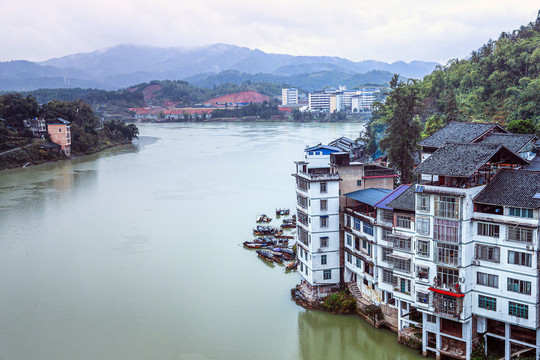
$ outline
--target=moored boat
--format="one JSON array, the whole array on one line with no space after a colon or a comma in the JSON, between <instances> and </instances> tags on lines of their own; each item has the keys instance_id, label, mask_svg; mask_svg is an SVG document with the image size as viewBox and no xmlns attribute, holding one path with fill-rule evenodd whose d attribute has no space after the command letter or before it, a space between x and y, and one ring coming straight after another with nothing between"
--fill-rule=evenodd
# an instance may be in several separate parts
<instances>
[{"instance_id":1,"label":"moored boat","mask_svg":"<svg viewBox=\"0 0 540 360\"><path fill-rule=\"evenodd\" d=\"M261 214L263 215L258 216L256 222L259 223L263 222L266 223L270 222L272 219L273 218L269 218L266 214Z\"/></svg>"},{"instance_id":2,"label":"moored boat","mask_svg":"<svg viewBox=\"0 0 540 360\"><path fill-rule=\"evenodd\" d=\"M291 262L286 265L286 270L290 271L295 270L296 270L297 266L298 265L296 261L292 262Z\"/></svg>"},{"instance_id":3,"label":"moored boat","mask_svg":"<svg viewBox=\"0 0 540 360\"><path fill-rule=\"evenodd\" d=\"M243 243L243 246L248 248L252 248L259 249L264 248L268 246L273 245L273 244L264 243L254 242L249 242L247 241Z\"/></svg>"},{"instance_id":4,"label":"moored boat","mask_svg":"<svg viewBox=\"0 0 540 360\"><path fill-rule=\"evenodd\" d=\"M273 258L271 254L264 250L257 250L257 252L258 256L262 258L262 259L272 263L274 262Z\"/></svg>"},{"instance_id":5,"label":"moored boat","mask_svg":"<svg viewBox=\"0 0 540 360\"><path fill-rule=\"evenodd\" d=\"M281 208L280 209L276 209L276 216L283 216L288 215L290 214L290 210L289 209Z\"/></svg>"}]
</instances>

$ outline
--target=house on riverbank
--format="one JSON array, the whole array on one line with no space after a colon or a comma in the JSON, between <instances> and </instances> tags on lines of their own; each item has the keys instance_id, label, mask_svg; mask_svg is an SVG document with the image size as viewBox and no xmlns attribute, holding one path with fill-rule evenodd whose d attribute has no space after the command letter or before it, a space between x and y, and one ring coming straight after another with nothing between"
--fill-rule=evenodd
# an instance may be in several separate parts
<instances>
[{"instance_id":1,"label":"house on riverbank","mask_svg":"<svg viewBox=\"0 0 540 360\"><path fill-rule=\"evenodd\" d=\"M71 156L71 135L70 122L66 120L61 118L57 118L57 119L47 124L47 131L50 137L52 142L60 145L60 149L67 156Z\"/></svg>"},{"instance_id":2,"label":"house on riverbank","mask_svg":"<svg viewBox=\"0 0 540 360\"><path fill-rule=\"evenodd\" d=\"M474 348L483 346L488 353L508 360L518 353L540 358L540 233L540 172L524 169L536 155L534 135L510 134L497 125L489 124L474 125L452 123L423 141L423 162L413 170L421 181L385 191L377 188L341 193L346 203L340 203L340 252L344 255L339 286L347 286L356 297L360 310L370 305L381 307L384 322L398 333L398 339L405 343L416 343L426 356L432 354L438 359L470 359ZM447 134L463 134L459 142ZM338 178L342 174L334 167L331 171ZM359 184L366 180L357 173Z\"/></svg>"}]
</instances>

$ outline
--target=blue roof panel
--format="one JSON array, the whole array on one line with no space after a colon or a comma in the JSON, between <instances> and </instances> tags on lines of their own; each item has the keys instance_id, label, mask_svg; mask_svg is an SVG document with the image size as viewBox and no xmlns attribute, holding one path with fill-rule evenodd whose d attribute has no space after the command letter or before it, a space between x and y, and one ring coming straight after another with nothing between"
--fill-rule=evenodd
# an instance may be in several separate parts
<instances>
[{"instance_id":1,"label":"blue roof panel","mask_svg":"<svg viewBox=\"0 0 540 360\"><path fill-rule=\"evenodd\" d=\"M375 207L388 210L392 210L392 208L388 207L387 204L391 202L393 200L398 197L410 187L410 185L400 185L399 187L395 189L379 202L373 207Z\"/></svg>"},{"instance_id":2,"label":"blue roof panel","mask_svg":"<svg viewBox=\"0 0 540 360\"><path fill-rule=\"evenodd\" d=\"M366 189L353 192L345 194L343 195L349 198L369 205L374 206L393 191L389 189L373 188L369 188L371 189Z\"/></svg>"}]
</instances>

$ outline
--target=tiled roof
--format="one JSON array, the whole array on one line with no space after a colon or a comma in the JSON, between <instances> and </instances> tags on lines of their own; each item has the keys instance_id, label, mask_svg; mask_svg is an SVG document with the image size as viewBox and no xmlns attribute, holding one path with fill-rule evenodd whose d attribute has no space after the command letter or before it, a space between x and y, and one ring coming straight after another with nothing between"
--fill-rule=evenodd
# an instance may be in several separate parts
<instances>
[{"instance_id":1,"label":"tiled roof","mask_svg":"<svg viewBox=\"0 0 540 360\"><path fill-rule=\"evenodd\" d=\"M535 195L540 193L540 171L518 170L502 169L497 173L486 187L474 198L474 202L492 205L508 206L535 209L540 208L540 199L534 199Z\"/></svg>"},{"instance_id":2,"label":"tiled roof","mask_svg":"<svg viewBox=\"0 0 540 360\"><path fill-rule=\"evenodd\" d=\"M389 189L373 188L361 190L345 194L343 195L349 198L372 206L376 204L393 191Z\"/></svg>"},{"instance_id":3,"label":"tiled roof","mask_svg":"<svg viewBox=\"0 0 540 360\"><path fill-rule=\"evenodd\" d=\"M517 153L530 142L537 137L533 134L515 134L493 133L488 135L483 139L478 142L480 143L501 144L512 152Z\"/></svg>"},{"instance_id":4,"label":"tiled roof","mask_svg":"<svg viewBox=\"0 0 540 360\"><path fill-rule=\"evenodd\" d=\"M406 190L393 200L388 203L387 206L393 209L400 210L415 211L415 186L409 186Z\"/></svg>"},{"instance_id":5,"label":"tiled roof","mask_svg":"<svg viewBox=\"0 0 540 360\"><path fill-rule=\"evenodd\" d=\"M448 143L438 149L427 159L413 170L414 173L461 177L469 177L498 154L497 161L504 160L511 163L518 164L529 164L524 160L501 145L497 144L469 143L467 144L459 143Z\"/></svg>"},{"instance_id":6,"label":"tiled roof","mask_svg":"<svg viewBox=\"0 0 540 360\"><path fill-rule=\"evenodd\" d=\"M375 205L374 207L389 210L393 209L389 207L388 208L387 204L394 200L410 187L410 185L400 185L399 187L395 189L389 194Z\"/></svg>"},{"instance_id":7,"label":"tiled roof","mask_svg":"<svg viewBox=\"0 0 540 360\"><path fill-rule=\"evenodd\" d=\"M337 147L326 145L318 144L318 145L311 147L305 149L304 151L306 152L324 149L336 152L341 152L341 149Z\"/></svg>"},{"instance_id":8,"label":"tiled roof","mask_svg":"<svg viewBox=\"0 0 540 360\"><path fill-rule=\"evenodd\" d=\"M493 123L479 123L457 122L450 122L450 123L430 136L420 142L418 145L432 147L440 147L449 142L454 142L469 143L493 129L496 128L500 132L507 132L498 125Z\"/></svg>"}]
</instances>

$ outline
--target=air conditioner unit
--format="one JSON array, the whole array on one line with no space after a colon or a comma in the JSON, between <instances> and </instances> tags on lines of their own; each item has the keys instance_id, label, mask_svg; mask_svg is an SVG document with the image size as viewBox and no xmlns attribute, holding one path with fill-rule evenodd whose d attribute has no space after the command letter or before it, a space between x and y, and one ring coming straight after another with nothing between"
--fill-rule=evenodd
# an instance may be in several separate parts
<instances>
[{"instance_id":1,"label":"air conditioner unit","mask_svg":"<svg viewBox=\"0 0 540 360\"><path fill-rule=\"evenodd\" d=\"M465 279L466 278L460 277L459 280L459 282L464 283Z\"/></svg>"},{"instance_id":2,"label":"air conditioner unit","mask_svg":"<svg viewBox=\"0 0 540 360\"><path fill-rule=\"evenodd\" d=\"M480 261L475 259L473 259L472 262L473 265L480 265Z\"/></svg>"},{"instance_id":3,"label":"air conditioner unit","mask_svg":"<svg viewBox=\"0 0 540 360\"><path fill-rule=\"evenodd\" d=\"M316 250L318 251L317 252L321 253L322 252L324 251L320 248Z\"/></svg>"},{"instance_id":4,"label":"air conditioner unit","mask_svg":"<svg viewBox=\"0 0 540 360\"><path fill-rule=\"evenodd\" d=\"M526 248L528 250L533 250L533 246L529 245L527 245Z\"/></svg>"}]
</instances>

